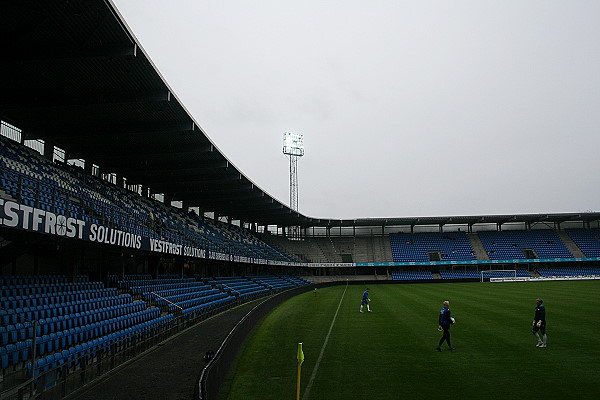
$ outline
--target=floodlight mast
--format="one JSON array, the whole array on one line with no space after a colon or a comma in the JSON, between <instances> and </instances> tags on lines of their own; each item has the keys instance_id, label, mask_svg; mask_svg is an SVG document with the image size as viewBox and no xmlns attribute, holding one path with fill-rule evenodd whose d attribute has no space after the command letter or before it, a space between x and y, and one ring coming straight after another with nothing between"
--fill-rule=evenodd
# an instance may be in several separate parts
<instances>
[{"instance_id":1,"label":"floodlight mast","mask_svg":"<svg viewBox=\"0 0 600 400\"><path fill-rule=\"evenodd\" d=\"M303 135L296 134L285 132L283 136L283 153L290 159L290 208L294 211L298 211L298 184L297 165L298 159L304 155Z\"/></svg>"}]
</instances>

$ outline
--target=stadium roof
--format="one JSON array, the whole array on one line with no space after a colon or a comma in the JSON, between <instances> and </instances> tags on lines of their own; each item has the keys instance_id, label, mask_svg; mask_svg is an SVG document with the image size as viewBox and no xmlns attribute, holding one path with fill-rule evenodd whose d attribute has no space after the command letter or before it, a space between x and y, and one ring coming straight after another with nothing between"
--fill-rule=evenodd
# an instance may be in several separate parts
<instances>
[{"instance_id":1,"label":"stadium roof","mask_svg":"<svg viewBox=\"0 0 600 400\"><path fill-rule=\"evenodd\" d=\"M468 224L487 222L562 222L570 220L600 220L600 213L573 214L369 219L336 220L311 218L294 211L264 191L237 169L207 136L176 96L142 48L110 0L90 0L83 2L68 2L61 0L5 1L2 6L3 22L0 28L0 41L3 51L0 74L2 96L0 100L0 119L20 128L27 139L41 139L66 151L69 159L81 159L100 166L104 172L112 172L127 178L129 184L141 184L174 200L238 220L266 225L291 226L367 226Z\"/></svg>"},{"instance_id":2,"label":"stadium roof","mask_svg":"<svg viewBox=\"0 0 600 400\"><path fill-rule=\"evenodd\" d=\"M175 95L139 44L112 3L104 0L91 0L83 2L68 2L60 0L4 2L2 8L3 20L1 42L3 48L1 118L21 129L28 139L42 139L67 151L69 159L82 159L100 166L103 171L126 177L129 183L150 187L153 193L163 193L169 198L237 219L266 224L291 225L307 219L264 192L231 163L210 140Z\"/></svg>"}]
</instances>

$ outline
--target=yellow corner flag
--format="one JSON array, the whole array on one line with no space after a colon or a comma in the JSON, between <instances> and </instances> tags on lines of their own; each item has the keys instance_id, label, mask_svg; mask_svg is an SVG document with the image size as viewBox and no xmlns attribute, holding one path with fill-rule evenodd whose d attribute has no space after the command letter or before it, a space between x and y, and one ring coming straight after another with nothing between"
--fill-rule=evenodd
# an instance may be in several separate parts
<instances>
[{"instance_id":1,"label":"yellow corner flag","mask_svg":"<svg viewBox=\"0 0 600 400\"><path fill-rule=\"evenodd\" d=\"M298 343L298 347L297 358L299 364L302 364L304 360L304 356L302 348L302 343Z\"/></svg>"},{"instance_id":2,"label":"yellow corner flag","mask_svg":"<svg viewBox=\"0 0 600 400\"><path fill-rule=\"evenodd\" d=\"M300 400L300 384L301 370L301 366L304 361L304 356L302 348L302 343L298 343L297 358L297 383L296 400Z\"/></svg>"}]
</instances>

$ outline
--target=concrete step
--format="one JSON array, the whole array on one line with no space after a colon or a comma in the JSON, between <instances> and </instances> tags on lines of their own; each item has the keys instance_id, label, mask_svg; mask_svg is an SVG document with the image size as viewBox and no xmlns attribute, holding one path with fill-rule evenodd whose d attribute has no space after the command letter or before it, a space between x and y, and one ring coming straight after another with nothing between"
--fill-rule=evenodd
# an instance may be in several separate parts
<instances>
[{"instance_id":1,"label":"concrete step","mask_svg":"<svg viewBox=\"0 0 600 400\"><path fill-rule=\"evenodd\" d=\"M477 259L478 260L488 260L490 259L479 237L476 233L471 233L467 235L469 236L468 237L474 252Z\"/></svg>"},{"instance_id":2,"label":"concrete step","mask_svg":"<svg viewBox=\"0 0 600 400\"><path fill-rule=\"evenodd\" d=\"M563 231L556 231L560 239L575 258L584 258L585 254L579 248L567 233Z\"/></svg>"}]
</instances>

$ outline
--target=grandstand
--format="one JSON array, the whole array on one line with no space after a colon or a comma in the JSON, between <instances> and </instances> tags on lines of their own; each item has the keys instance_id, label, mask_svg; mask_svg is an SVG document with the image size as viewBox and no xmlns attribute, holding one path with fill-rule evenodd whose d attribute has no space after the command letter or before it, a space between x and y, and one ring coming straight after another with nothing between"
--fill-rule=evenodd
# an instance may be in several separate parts
<instances>
[{"instance_id":1,"label":"grandstand","mask_svg":"<svg viewBox=\"0 0 600 400\"><path fill-rule=\"evenodd\" d=\"M598 245L600 242L600 229L597 228L593 229L567 229L566 232L585 257L596 257L600 256L600 249Z\"/></svg>"},{"instance_id":2,"label":"grandstand","mask_svg":"<svg viewBox=\"0 0 600 400\"><path fill-rule=\"evenodd\" d=\"M440 261L445 260L456 261L475 260L476 258L472 247L466 234L462 232L449 232L444 234L436 233L404 234L390 234L390 241L394 261Z\"/></svg>"},{"instance_id":3,"label":"grandstand","mask_svg":"<svg viewBox=\"0 0 600 400\"><path fill-rule=\"evenodd\" d=\"M365 279L409 282L480 281L480 270L518 270L518 276L600 276L600 213L579 213L335 220L306 217L264 192L222 155L170 89L110 2L91 0L88 9L74 9L58 0L29 2L44 10L46 25L32 22L26 8L5 4L3 15L16 24L1 38L8 59L3 61L0 148L0 327L1 392L9 398L46 394L63 397L156 345L205 320L243 304L305 290L315 276L335 281L363 275ZM298 227L301 236L290 238L287 234Z\"/></svg>"},{"instance_id":4,"label":"grandstand","mask_svg":"<svg viewBox=\"0 0 600 400\"><path fill-rule=\"evenodd\" d=\"M412 281L425 279L426 280L434 279L432 273L428 271L393 271L392 274L392 280L408 280Z\"/></svg>"},{"instance_id":5,"label":"grandstand","mask_svg":"<svg viewBox=\"0 0 600 400\"><path fill-rule=\"evenodd\" d=\"M480 232L479 236L486 250L489 257L496 260L507 259L550 258L574 258L555 231L546 229L532 231L508 231L496 232L492 231L484 232Z\"/></svg>"}]
</instances>

